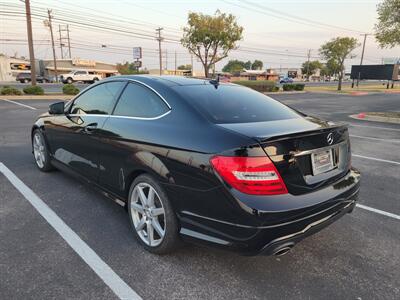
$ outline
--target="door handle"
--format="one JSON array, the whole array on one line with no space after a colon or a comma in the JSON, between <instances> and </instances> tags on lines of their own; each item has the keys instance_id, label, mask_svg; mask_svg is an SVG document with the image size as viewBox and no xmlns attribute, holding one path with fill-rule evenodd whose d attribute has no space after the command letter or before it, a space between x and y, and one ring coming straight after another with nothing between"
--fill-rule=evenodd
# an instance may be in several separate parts
<instances>
[{"instance_id":1,"label":"door handle","mask_svg":"<svg viewBox=\"0 0 400 300\"><path fill-rule=\"evenodd\" d=\"M84 127L84 131L87 133L90 133L96 129L97 129L97 123L91 123Z\"/></svg>"}]
</instances>

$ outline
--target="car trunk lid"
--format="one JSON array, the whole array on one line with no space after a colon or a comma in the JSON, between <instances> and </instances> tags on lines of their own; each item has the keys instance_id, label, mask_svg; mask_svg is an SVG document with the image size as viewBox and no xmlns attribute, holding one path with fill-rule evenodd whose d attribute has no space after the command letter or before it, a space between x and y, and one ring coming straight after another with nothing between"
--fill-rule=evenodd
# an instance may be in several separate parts
<instances>
[{"instance_id":1,"label":"car trunk lid","mask_svg":"<svg viewBox=\"0 0 400 300\"><path fill-rule=\"evenodd\" d=\"M239 124L220 124L220 126L255 139L261 145L265 152L274 163L277 169L284 180L289 193L296 195L308 193L328 185L346 174L350 166L350 145L347 127L343 124L337 124L332 122L328 122L312 117L303 117L292 119L275 121Z\"/></svg>"}]
</instances>

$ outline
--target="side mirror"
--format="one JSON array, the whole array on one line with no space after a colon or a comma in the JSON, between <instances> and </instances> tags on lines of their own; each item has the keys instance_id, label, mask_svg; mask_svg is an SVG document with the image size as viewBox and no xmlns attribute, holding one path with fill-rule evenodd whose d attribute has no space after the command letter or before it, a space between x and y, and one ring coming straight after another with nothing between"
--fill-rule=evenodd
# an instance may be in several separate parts
<instances>
[{"instance_id":1,"label":"side mirror","mask_svg":"<svg viewBox=\"0 0 400 300\"><path fill-rule=\"evenodd\" d=\"M65 103L63 102L56 102L58 103L54 103L49 106L49 113L55 115L64 114L64 109Z\"/></svg>"}]
</instances>

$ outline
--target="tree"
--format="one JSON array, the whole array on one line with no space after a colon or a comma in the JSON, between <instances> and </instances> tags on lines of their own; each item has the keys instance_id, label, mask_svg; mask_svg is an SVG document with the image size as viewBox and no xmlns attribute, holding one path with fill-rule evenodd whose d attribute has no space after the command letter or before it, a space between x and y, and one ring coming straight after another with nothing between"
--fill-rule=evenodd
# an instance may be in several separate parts
<instances>
[{"instance_id":1,"label":"tree","mask_svg":"<svg viewBox=\"0 0 400 300\"><path fill-rule=\"evenodd\" d=\"M254 62L252 64L251 69L254 70L262 70L263 66L263 62L259 60L254 60Z\"/></svg>"},{"instance_id":2,"label":"tree","mask_svg":"<svg viewBox=\"0 0 400 300\"><path fill-rule=\"evenodd\" d=\"M375 36L377 40L382 48L386 47L391 48L395 47L396 45L400 45L400 0L385 0L377 6L378 22L375 26Z\"/></svg>"},{"instance_id":3,"label":"tree","mask_svg":"<svg viewBox=\"0 0 400 300\"><path fill-rule=\"evenodd\" d=\"M179 70L190 70L192 69L192 65L191 64L187 64L185 65L181 65L176 68Z\"/></svg>"},{"instance_id":4,"label":"tree","mask_svg":"<svg viewBox=\"0 0 400 300\"><path fill-rule=\"evenodd\" d=\"M321 63L317 60L313 61L307 61L302 64L302 74L306 75L307 77L307 78L315 73L317 70L322 68L322 63Z\"/></svg>"},{"instance_id":5,"label":"tree","mask_svg":"<svg viewBox=\"0 0 400 300\"><path fill-rule=\"evenodd\" d=\"M233 73L237 73L243 71L244 68L245 70L245 62L237 60L229 60L229 61L222 69L223 72Z\"/></svg>"},{"instance_id":6,"label":"tree","mask_svg":"<svg viewBox=\"0 0 400 300\"><path fill-rule=\"evenodd\" d=\"M210 66L214 64L228 56L229 51L237 48L237 42L242 39L243 27L239 26L236 21L236 17L231 14L228 15L217 10L213 16L193 12L189 13L187 26L183 28L184 33L181 41L182 45L188 49L190 53L199 58L204 68L204 73L207 78L209 75Z\"/></svg>"},{"instance_id":7,"label":"tree","mask_svg":"<svg viewBox=\"0 0 400 300\"><path fill-rule=\"evenodd\" d=\"M147 74L148 72L147 70L141 71L137 70L137 66L136 68L133 63L125 62L124 64L118 63L116 65L117 71L122 75L141 74Z\"/></svg>"},{"instance_id":8,"label":"tree","mask_svg":"<svg viewBox=\"0 0 400 300\"><path fill-rule=\"evenodd\" d=\"M252 64L250 60L244 63L244 68L247 70L251 70L251 68Z\"/></svg>"},{"instance_id":9,"label":"tree","mask_svg":"<svg viewBox=\"0 0 400 300\"><path fill-rule=\"evenodd\" d=\"M341 90L342 86L342 82L344 73L344 62L346 58L354 58L351 54L352 51L359 46L357 39L348 37L337 37L326 43L321 46L319 50L321 56L325 58L328 62L330 60L335 63L339 66L338 75L339 75L338 90Z\"/></svg>"}]
</instances>

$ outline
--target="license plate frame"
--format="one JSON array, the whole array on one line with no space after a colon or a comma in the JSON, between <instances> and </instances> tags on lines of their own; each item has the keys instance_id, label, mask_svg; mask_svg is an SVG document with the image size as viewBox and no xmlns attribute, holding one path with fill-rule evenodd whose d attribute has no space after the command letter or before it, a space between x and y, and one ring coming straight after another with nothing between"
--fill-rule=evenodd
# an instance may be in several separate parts
<instances>
[{"instance_id":1,"label":"license plate frame","mask_svg":"<svg viewBox=\"0 0 400 300\"><path fill-rule=\"evenodd\" d=\"M333 149L327 149L329 150L325 150L311 153L311 157L312 171L314 176L323 173L330 171L335 168L333 152Z\"/></svg>"}]
</instances>

